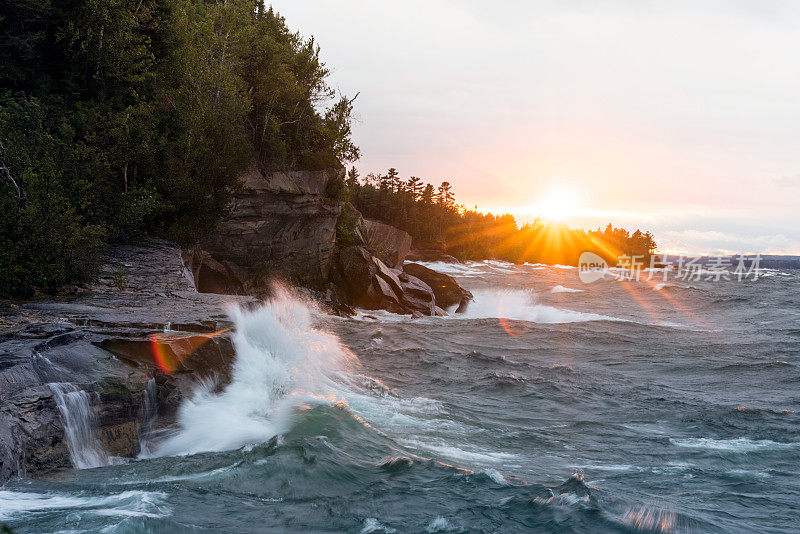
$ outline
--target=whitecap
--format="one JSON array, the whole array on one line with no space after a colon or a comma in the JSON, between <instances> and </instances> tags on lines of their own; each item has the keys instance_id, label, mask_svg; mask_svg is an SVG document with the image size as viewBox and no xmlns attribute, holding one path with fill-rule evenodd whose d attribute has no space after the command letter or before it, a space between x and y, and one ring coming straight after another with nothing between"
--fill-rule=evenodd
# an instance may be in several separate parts
<instances>
[{"instance_id":1,"label":"whitecap","mask_svg":"<svg viewBox=\"0 0 800 534\"><path fill-rule=\"evenodd\" d=\"M375 518L366 518L364 522L364 526L361 531L362 534L384 533L388 534L395 533L396 529L388 527L382 524Z\"/></svg>"},{"instance_id":2,"label":"whitecap","mask_svg":"<svg viewBox=\"0 0 800 534\"><path fill-rule=\"evenodd\" d=\"M451 531L458 530L449 520L441 516L437 516L426 528L426 532L431 533Z\"/></svg>"},{"instance_id":3,"label":"whitecap","mask_svg":"<svg viewBox=\"0 0 800 534\"><path fill-rule=\"evenodd\" d=\"M22 492L0 490L0 520L8 520L20 514L39 512L74 510L84 510L97 515L112 516L134 516L155 518L168 516L171 510L163 504L168 494L160 492L134 491L127 491L114 495L98 497L91 497L79 495L67 495L55 493L44 493Z\"/></svg>"},{"instance_id":4,"label":"whitecap","mask_svg":"<svg viewBox=\"0 0 800 534\"><path fill-rule=\"evenodd\" d=\"M569 288L561 285L557 285L550 290L551 293L577 293L582 292L585 290Z\"/></svg>"},{"instance_id":5,"label":"whitecap","mask_svg":"<svg viewBox=\"0 0 800 534\"><path fill-rule=\"evenodd\" d=\"M429 451L451 460L479 464L496 464L520 459L520 455L495 451L470 451L444 443L436 444L412 438L407 438L397 440L404 445L415 448Z\"/></svg>"},{"instance_id":6,"label":"whitecap","mask_svg":"<svg viewBox=\"0 0 800 534\"><path fill-rule=\"evenodd\" d=\"M473 290L474 299L465 313L450 316L451 319L472 319L499 318L547 324L553 324L594 321L624 321L623 319L592 313L559 308L534 303L534 296L529 291L508 289Z\"/></svg>"},{"instance_id":7,"label":"whitecap","mask_svg":"<svg viewBox=\"0 0 800 534\"><path fill-rule=\"evenodd\" d=\"M785 443L768 440L753 440L746 438L727 439L699 438L685 438L681 439L669 439L672 444L680 447L689 448L726 451L743 453L766 450L779 450L790 449L798 447L800 443Z\"/></svg>"},{"instance_id":8,"label":"whitecap","mask_svg":"<svg viewBox=\"0 0 800 534\"><path fill-rule=\"evenodd\" d=\"M509 485L508 481L504 478L502 474L495 469L492 468L481 471L486 475L494 482L499 485Z\"/></svg>"}]
</instances>

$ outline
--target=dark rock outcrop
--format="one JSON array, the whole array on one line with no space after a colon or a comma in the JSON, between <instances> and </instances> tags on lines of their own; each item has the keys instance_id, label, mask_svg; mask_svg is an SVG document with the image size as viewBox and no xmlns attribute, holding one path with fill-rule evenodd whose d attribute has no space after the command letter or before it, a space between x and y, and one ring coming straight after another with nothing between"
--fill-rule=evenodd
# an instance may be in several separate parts
<instances>
[{"instance_id":1,"label":"dark rock outcrop","mask_svg":"<svg viewBox=\"0 0 800 534\"><path fill-rule=\"evenodd\" d=\"M390 268L377 257L373 256L363 247L352 246L340 251L338 264L334 272L334 282L344 288L350 304L367 309L384 309L395 313L410 314L416 312L426 315L437 315L437 311L434 293L424 282L399 270Z\"/></svg>"},{"instance_id":2,"label":"dark rock outcrop","mask_svg":"<svg viewBox=\"0 0 800 534\"><path fill-rule=\"evenodd\" d=\"M221 286L225 290L231 287L240 287L243 293L257 294L269 287L272 279L282 279L290 283L321 290L328 280L333 253L337 220L341 209L341 202L329 199L327 192L332 181L341 180L343 171L300 171L280 172L266 175L256 168L242 178L243 188L233 198L230 208L230 216L219 225L218 229L201 244L200 249L211 256L224 270L212 265L203 272L202 255L193 259L193 265L200 263L199 279L201 287L206 287L205 276L214 278L221 273L226 273L221 284L216 280L208 281L209 290Z\"/></svg>"},{"instance_id":3,"label":"dark rock outcrop","mask_svg":"<svg viewBox=\"0 0 800 534\"><path fill-rule=\"evenodd\" d=\"M107 260L97 281L86 290L71 298L21 304L0 303L0 484L14 475L33 475L48 470L71 466L70 455L65 439L64 422L55 397L53 384L59 384L76 392L86 392L90 411L97 424L96 432L106 454L114 456L135 456L139 451L146 391L151 384L162 424L170 421L183 397L192 390L198 378L216 376L224 383L226 372L233 360L233 350L227 336L223 334L209 338L191 334L216 332L231 325L223 308L230 300L246 306L256 301L247 297L222 296L198 293L176 247L164 242L152 242L145 246L119 246L108 251ZM151 348L151 335L166 330L173 332L174 340L163 343L165 355L177 362L174 374L164 373Z\"/></svg>"},{"instance_id":4,"label":"dark rock outcrop","mask_svg":"<svg viewBox=\"0 0 800 534\"><path fill-rule=\"evenodd\" d=\"M416 277L401 273L398 278L401 284L402 294L401 300L404 306L414 312L414 311L433 316L437 315L437 307L435 295L429 286L424 282Z\"/></svg>"},{"instance_id":5,"label":"dark rock outcrop","mask_svg":"<svg viewBox=\"0 0 800 534\"><path fill-rule=\"evenodd\" d=\"M406 261L415 262L433 262L456 263L461 263L459 259L447 253L444 243L438 243L430 244L414 244L406 256Z\"/></svg>"},{"instance_id":6,"label":"dark rock outcrop","mask_svg":"<svg viewBox=\"0 0 800 534\"><path fill-rule=\"evenodd\" d=\"M350 246L340 251L337 266L333 273L333 283L343 289L350 303L359 306L364 306L364 299L368 296L377 268L370 254L365 248L358 246Z\"/></svg>"},{"instance_id":7,"label":"dark rock outcrop","mask_svg":"<svg viewBox=\"0 0 800 534\"><path fill-rule=\"evenodd\" d=\"M408 233L393 226L377 221L369 219L364 219L365 233L365 239L367 248L384 263L390 267L397 268L401 267L410 248L412 243L412 238Z\"/></svg>"},{"instance_id":8,"label":"dark rock outcrop","mask_svg":"<svg viewBox=\"0 0 800 534\"><path fill-rule=\"evenodd\" d=\"M207 251L201 249L197 249L188 252L186 255L187 262L191 267L197 290L202 293L229 294L240 294L244 292L244 288L242 283L230 267L218 261Z\"/></svg>"},{"instance_id":9,"label":"dark rock outcrop","mask_svg":"<svg viewBox=\"0 0 800 534\"><path fill-rule=\"evenodd\" d=\"M450 276L433 270L421 265L412 263L408 263L403 266L403 272L419 279L426 283L432 290L436 297L436 304L445 309L457 305L460 307L463 302L472 300L473 296L470 292L464 289Z\"/></svg>"}]
</instances>

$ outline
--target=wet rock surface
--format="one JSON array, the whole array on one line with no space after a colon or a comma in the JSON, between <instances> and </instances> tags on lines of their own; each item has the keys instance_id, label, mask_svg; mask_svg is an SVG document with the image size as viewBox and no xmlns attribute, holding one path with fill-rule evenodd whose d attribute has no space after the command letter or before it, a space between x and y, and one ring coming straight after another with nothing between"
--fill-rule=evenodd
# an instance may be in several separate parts
<instances>
[{"instance_id":1,"label":"wet rock surface","mask_svg":"<svg viewBox=\"0 0 800 534\"><path fill-rule=\"evenodd\" d=\"M435 295L436 299L436 304L442 308L446 309L452 306L461 305L472 300L473 296L470 292L462 288L453 277L433 270L422 265L411 263L406 263L403 267L403 272L421 280L429 286Z\"/></svg>"},{"instance_id":2,"label":"wet rock surface","mask_svg":"<svg viewBox=\"0 0 800 534\"><path fill-rule=\"evenodd\" d=\"M133 456L139 453L146 390L151 383L162 425L170 421L182 399L200 378L216 377L223 384L234 356L228 335L201 336L230 327L225 308L227 304L251 305L255 298L197 293L192 276L183 264L180 249L164 242L151 242L143 246L119 246L109 250L99 278L91 286L67 297L31 303L0 303L0 484L14 475L35 476L39 473L72 465L65 435L65 422L56 401L52 384L67 384L76 391L86 391L90 412L98 427L97 435L106 453L112 456ZM164 336L163 355L176 365L168 373L152 349L152 334Z\"/></svg>"}]
</instances>

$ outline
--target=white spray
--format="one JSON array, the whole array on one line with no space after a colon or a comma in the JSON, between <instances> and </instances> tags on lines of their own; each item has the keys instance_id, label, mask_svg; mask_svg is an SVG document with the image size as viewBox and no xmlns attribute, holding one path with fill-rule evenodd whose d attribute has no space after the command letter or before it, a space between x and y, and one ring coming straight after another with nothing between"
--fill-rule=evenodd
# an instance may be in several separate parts
<instances>
[{"instance_id":1,"label":"white spray","mask_svg":"<svg viewBox=\"0 0 800 534\"><path fill-rule=\"evenodd\" d=\"M214 393L211 384L201 388L181 406L178 419L180 430L161 444L155 454L159 456L189 454L207 451L231 450L246 445L264 442L289 428L294 409L301 404L334 402L340 388L334 380L348 365L357 361L354 355L341 345L337 337L314 327L312 313L305 304L291 297L285 290L277 289L275 297L256 310L246 311L237 308L230 312L235 325L232 337L236 353L231 382L221 393Z\"/></svg>"}]
</instances>

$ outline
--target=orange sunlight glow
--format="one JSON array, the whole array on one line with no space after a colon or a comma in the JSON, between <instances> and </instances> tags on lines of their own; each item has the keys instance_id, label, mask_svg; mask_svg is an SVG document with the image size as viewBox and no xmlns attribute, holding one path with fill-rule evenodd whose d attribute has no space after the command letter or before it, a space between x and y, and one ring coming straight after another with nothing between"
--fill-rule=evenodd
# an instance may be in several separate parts
<instances>
[{"instance_id":1,"label":"orange sunlight glow","mask_svg":"<svg viewBox=\"0 0 800 534\"><path fill-rule=\"evenodd\" d=\"M563 188L558 188L551 191L537 203L530 207L530 212L546 220L553 222L562 222L566 219L579 213L578 197L575 191L570 190Z\"/></svg>"}]
</instances>

